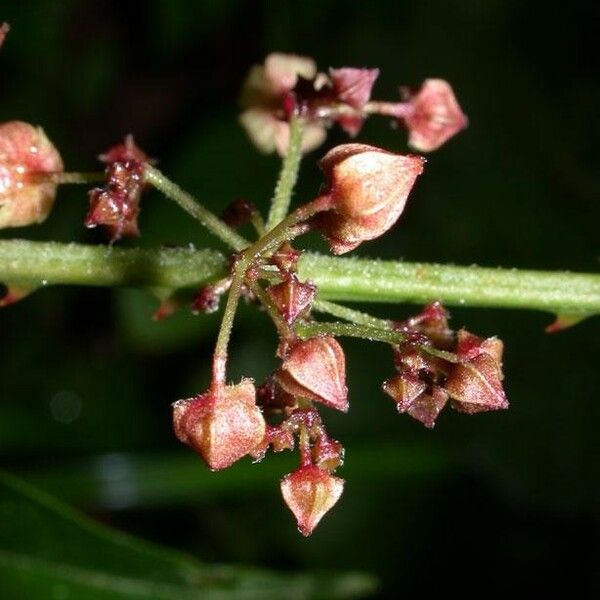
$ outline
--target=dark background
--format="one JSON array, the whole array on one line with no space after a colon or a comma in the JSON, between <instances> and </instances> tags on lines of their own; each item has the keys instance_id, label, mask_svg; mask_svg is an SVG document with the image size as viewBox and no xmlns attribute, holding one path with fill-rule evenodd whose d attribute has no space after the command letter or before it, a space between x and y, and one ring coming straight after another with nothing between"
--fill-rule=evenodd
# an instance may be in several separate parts
<instances>
[{"instance_id":1,"label":"dark background","mask_svg":"<svg viewBox=\"0 0 600 600\"><path fill-rule=\"evenodd\" d=\"M262 465L239 464L227 473L213 475L171 435L170 402L205 389L218 317L181 314L159 324L149 321L157 301L145 291L84 288L47 289L0 313L0 465L106 522L145 538L176 547L209 562L238 562L285 569L358 569L378 575L385 597L497 591L543 594L563 586L580 597L595 597L600 590L598 528L600 489L598 482L598 318L551 337L542 331L552 316L524 311L453 308L453 326L504 339L506 388L512 406L508 411L471 417L447 411L432 433L396 411L379 386L393 370L390 350L373 344L346 342L352 410L345 416L322 411L332 434L347 447L347 465L338 473L348 480L344 497L308 541L300 536L279 497L278 480L293 463L293 458L269 457ZM394 99L398 84L416 85L428 76L450 80L470 121L470 128L432 155L399 226L381 242L363 245L359 254L460 264L585 271L598 270L600 85L595 57L599 13L594 2L457 1L405 2L281 1L277 2L154 0L144 2L0 1L0 18L13 26L0 55L0 121L20 119L40 124L60 149L69 170L97 169L94 157L130 131L167 173L216 211L242 194L266 209L279 161L256 153L237 124L237 94L247 69L275 49L316 57L319 66L378 66L381 70L374 97ZM233 341L232 379L245 374L259 379L274 366L274 339L264 318L243 309ZM182 243L213 244L213 240L169 202L152 193L143 201L141 244ZM2 232L2 236L100 243L102 236L82 228L87 202L83 188L61 190L55 210L42 227ZM406 137L383 120L371 120L358 140L405 152ZM315 163L324 147L306 157L296 199L310 199L321 183ZM416 310L415 306L366 306L378 314L401 318ZM335 129L325 147L346 139Z\"/></svg>"}]
</instances>

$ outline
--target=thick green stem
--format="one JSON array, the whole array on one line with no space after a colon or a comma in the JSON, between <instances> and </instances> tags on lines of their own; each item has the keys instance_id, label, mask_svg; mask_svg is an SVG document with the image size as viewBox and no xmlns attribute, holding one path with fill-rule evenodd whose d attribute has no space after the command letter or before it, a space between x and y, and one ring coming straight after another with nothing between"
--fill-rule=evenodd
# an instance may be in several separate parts
<instances>
[{"instance_id":1,"label":"thick green stem","mask_svg":"<svg viewBox=\"0 0 600 600\"><path fill-rule=\"evenodd\" d=\"M302 134L303 126L300 118L293 116L290 121L290 134L287 152L284 158L272 201L266 227L267 232L273 228L285 218L288 212L294 187L297 180L302 154Z\"/></svg>"},{"instance_id":2,"label":"thick green stem","mask_svg":"<svg viewBox=\"0 0 600 600\"><path fill-rule=\"evenodd\" d=\"M562 314L600 314L600 274L511 270L360 259L334 258L308 253L299 261L299 278L312 280L319 288L319 298L344 301L427 303L437 299L448 305L481 306L503 308L533 309ZM126 248L18 240L0 240L0 282L24 282L49 285L58 284L82 285L192 288L228 275L227 261L222 254L211 250Z\"/></svg>"},{"instance_id":3,"label":"thick green stem","mask_svg":"<svg viewBox=\"0 0 600 600\"><path fill-rule=\"evenodd\" d=\"M305 253L299 261L298 274L301 279L310 279L319 286L319 298L335 300L376 302L403 302L424 303L439 300L448 305L537 309L562 314L600 314L600 274L557 272L477 267L463 267L434 264L349 258L337 258Z\"/></svg>"},{"instance_id":4,"label":"thick green stem","mask_svg":"<svg viewBox=\"0 0 600 600\"><path fill-rule=\"evenodd\" d=\"M220 219L210 211L203 206L195 199L176 184L170 180L157 169L148 165L145 169L145 181L153 186L160 191L167 197L175 202L189 214L197 220L212 233L236 251L240 251L249 245L248 241L234 231Z\"/></svg>"}]
</instances>

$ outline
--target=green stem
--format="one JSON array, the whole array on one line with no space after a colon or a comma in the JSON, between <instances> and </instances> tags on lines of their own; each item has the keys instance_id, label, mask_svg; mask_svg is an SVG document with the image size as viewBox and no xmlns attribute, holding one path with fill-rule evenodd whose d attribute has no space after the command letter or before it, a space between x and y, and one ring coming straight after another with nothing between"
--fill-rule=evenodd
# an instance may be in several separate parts
<instances>
[{"instance_id":1,"label":"green stem","mask_svg":"<svg viewBox=\"0 0 600 600\"><path fill-rule=\"evenodd\" d=\"M213 360L213 376L211 386L213 392L218 391L226 382L226 365L228 353L228 347L233 323L246 273L254 260L273 247L278 247L281 243L294 237L294 228L297 224L306 220L318 212L329 209L332 200L326 196L321 196L297 209L272 229L246 249L242 251L234 268L231 286L228 297L215 348Z\"/></svg>"},{"instance_id":2,"label":"green stem","mask_svg":"<svg viewBox=\"0 0 600 600\"><path fill-rule=\"evenodd\" d=\"M271 230L284 219L288 212L294 187L297 180L302 154L302 135L303 125L300 118L293 116L290 121L290 134L287 152L283 160L281 169L276 186L266 226L267 231Z\"/></svg>"},{"instance_id":3,"label":"green stem","mask_svg":"<svg viewBox=\"0 0 600 600\"><path fill-rule=\"evenodd\" d=\"M435 264L336 258L307 253L299 261L299 278L312 280L319 288L319 299L346 301L427 303L437 299L448 305L473 306L540 310L561 314L600 314L600 274L555 272L475 267L460 267ZM211 250L196 250L189 248L162 249L126 248L18 240L0 240L0 282L24 282L48 285L61 284L78 285L193 288L228 275L227 261L223 255Z\"/></svg>"},{"instance_id":4,"label":"green stem","mask_svg":"<svg viewBox=\"0 0 600 600\"><path fill-rule=\"evenodd\" d=\"M250 289L258 299L272 320L280 335L287 338L291 332L289 327L279 312L266 291L262 287L258 282L254 281L248 284Z\"/></svg>"},{"instance_id":5,"label":"green stem","mask_svg":"<svg viewBox=\"0 0 600 600\"><path fill-rule=\"evenodd\" d=\"M99 183L105 181L105 172L55 172L53 173L34 173L29 176L28 180L32 182L39 183L70 184L82 184Z\"/></svg>"},{"instance_id":6,"label":"green stem","mask_svg":"<svg viewBox=\"0 0 600 600\"><path fill-rule=\"evenodd\" d=\"M194 199L191 195L186 192L175 183L170 180L157 169L147 164L145 171L145 181L153 186L160 191L167 197L175 202L189 214L197 220L212 233L236 251L240 251L249 245L248 241L238 234L215 215Z\"/></svg>"},{"instance_id":7,"label":"green stem","mask_svg":"<svg viewBox=\"0 0 600 600\"><path fill-rule=\"evenodd\" d=\"M302 322L296 325L295 330L299 337L305 339L322 335L353 337L373 341L377 341L396 345L406 341L407 337L404 333L387 328L386 329L365 325L361 325L353 323L329 322ZM455 354L441 350L425 345L417 345L420 351L446 360L450 362L458 362L458 358Z\"/></svg>"},{"instance_id":8,"label":"green stem","mask_svg":"<svg viewBox=\"0 0 600 600\"><path fill-rule=\"evenodd\" d=\"M392 327L392 322L388 320L380 319L366 313L359 311L331 302L318 299L313 302L312 309L318 312L326 313L336 317L356 324L382 328L384 329Z\"/></svg>"},{"instance_id":9,"label":"green stem","mask_svg":"<svg viewBox=\"0 0 600 600\"><path fill-rule=\"evenodd\" d=\"M539 309L561 314L600 314L600 274L554 272L480 267L476 266L464 267L435 264L350 258L336 258L307 253L299 259L298 274L301 279L309 279L319 286L319 298L346 301L427 303L437 299L447 305Z\"/></svg>"}]
</instances>

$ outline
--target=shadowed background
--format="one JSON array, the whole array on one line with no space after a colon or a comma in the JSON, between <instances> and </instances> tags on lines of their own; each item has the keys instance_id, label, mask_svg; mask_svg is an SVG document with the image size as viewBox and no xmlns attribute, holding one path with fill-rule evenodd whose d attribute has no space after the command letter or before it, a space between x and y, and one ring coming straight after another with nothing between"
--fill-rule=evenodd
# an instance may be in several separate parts
<instances>
[{"instance_id":1,"label":"shadowed background","mask_svg":"<svg viewBox=\"0 0 600 600\"><path fill-rule=\"evenodd\" d=\"M289 570L356 569L377 575L381 598L483 590L545 592L564 586L584 598L598 594L599 525L597 349L600 318L550 337L542 331L552 316L521 311L454 308L452 324L486 336L496 334L504 340L508 411L470 417L446 411L432 433L396 410L379 386L393 371L391 352L384 346L343 340L347 352L351 410L347 416L322 409L331 434L347 447L346 494L309 540L302 539L280 499L277 481L294 463L292 457L269 457L259 466L245 461L226 473L212 474L171 433L170 402L205 389L218 315L192 317L186 310L159 324L149 320L158 302L147 291L82 288L47 289L0 313L0 465L102 521L147 539L173 546L209 562L242 563ZM417 85L428 76L451 81L471 126L431 156L398 226L382 240L361 246L360 255L489 266L598 271L598 166L600 84L593 59L598 11L594 2L551 3L506 1L351 2L153 0L145 2L32 0L23 4L2 0L0 16L13 27L0 54L0 121L19 119L42 125L61 151L68 170L96 170L95 156L130 132L169 176L217 212L238 196L248 197L265 211L280 163L255 152L237 123L237 95L247 69L273 50L312 55L320 66L377 66L382 70L373 97L396 99L398 85ZM260 379L275 366L275 339L264 316L242 308L233 339L231 379L246 375ZM198 225L155 192L143 199L140 244L218 245ZM2 236L95 243L105 241L100 233L82 229L87 203L85 189L61 189L55 209L44 226L2 232ZM406 135L382 119L371 119L357 139L399 152L406 151ZM321 182L315 163L324 150L347 139L336 128L325 146L305 158L295 200L311 200ZM403 318L419 309L408 305L365 306L381 316ZM315 236L306 245L326 248Z\"/></svg>"}]
</instances>

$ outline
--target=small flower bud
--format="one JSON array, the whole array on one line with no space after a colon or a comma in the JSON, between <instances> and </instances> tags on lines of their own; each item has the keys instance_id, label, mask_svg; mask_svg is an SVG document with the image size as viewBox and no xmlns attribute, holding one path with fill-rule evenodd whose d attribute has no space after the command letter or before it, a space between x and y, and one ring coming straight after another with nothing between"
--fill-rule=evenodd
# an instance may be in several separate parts
<instances>
[{"instance_id":1,"label":"small flower bud","mask_svg":"<svg viewBox=\"0 0 600 600\"><path fill-rule=\"evenodd\" d=\"M383 389L396 403L398 412L403 413L407 411L416 399L424 393L428 385L419 379L418 376L410 372L406 372L395 376L383 382Z\"/></svg>"},{"instance_id":2,"label":"small flower bud","mask_svg":"<svg viewBox=\"0 0 600 600\"><path fill-rule=\"evenodd\" d=\"M281 481L281 491L285 502L297 521L299 531L305 536L310 535L322 518L338 501L343 491L344 480L334 476L313 465L307 465L300 468L284 477Z\"/></svg>"},{"instance_id":3,"label":"small flower bud","mask_svg":"<svg viewBox=\"0 0 600 600\"><path fill-rule=\"evenodd\" d=\"M338 342L332 336L324 336L296 342L288 350L281 367L276 374L277 381L285 391L294 396L307 398L344 412L348 410L347 388L345 378L345 359L343 351Z\"/></svg>"},{"instance_id":4,"label":"small flower bud","mask_svg":"<svg viewBox=\"0 0 600 600\"><path fill-rule=\"evenodd\" d=\"M46 136L42 129L20 121L12 121L0 124L0 228L24 226L43 222L47 217L53 205L56 193L56 184L50 182L36 181L35 177L63 171L63 164L59 153Z\"/></svg>"},{"instance_id":5,"label":"small flower bud","mask_svg":"<svg viewBox=\"0 0 600 600\"><path fill-rule=\"evenodd\" d=\"M279 270L283 277L295 272L297 269L297 263L300 256L300 252L294 248L292 246L289 242L284 242L271 257L271 261Z\"/></svg>"},{"instance_id":6,"label":"small flower bud","mask_svg":"<svg viewBox=\"0 0 600 600\"><path fill-rule=\"evenodd\" d=\"M1 23L0 26L0 48L1 48L5 40L6 36L10 30L9 24L5 23Z\"/></svg>"},{"instance_id":7,"label":"small flower bud","mask_svg":"<svg viewBox=\"0 0 600 600\"><path fill-rule=\"evenodd\" d=\"M343 464L344 458L344 449L341 443L328 437L325 435L321 435L314 444L311 449L313 462L319 468L329 472L333 472Z\"/></svg>"},{"instance_id":8,"label":"small flower bud","mask_svg":"<svg viewBox=\"0 0 600 600\"><path fill-rule=\"evenodd\" d=\"M124 162L115 162L109 163L106 169L107 183L104 188L95 188L89 192L90 202L90 208L84 222L87 228L93 228L99 225L106 226L111 236L111 242L124 237L139 237L138 220L140 199L144 186L144 164L135 160L128 160Z\"/></svg>"},{"instance_id":9,"label":"small flower bud","mask_svg":"<svg viewBox=\"0 0 600 600\"><path fill-rule=\"evenodd\" d=\"M452 407L461 412L474 413L507 408L508 404L502 385L503 378L501 361L503 348L500 340L496 338L483 339L461 329L458 333L458 342L457 355L464 361L453 365L449 373L445 388L452 398Z\"/></svg>"},{"instance_id":10,"label":"small flower bud","mask_svg":"<svg viewBox=\"0 0 600 600\"><path fill-rule=\"evenodd\" d=\"M467 117L463 113L449 83L441 79L427 79L417 93L413 95L408 93L408 100L413 109L403 118L409 131L409 147L421 152L429 152L435 150L456 134L466 127L468 123Z\"/></svg>"},{"instance_id":11,"label":"small flower bud","mask_svg":"<svg viewBox=\"0 0 600 600\"><path fill-rule=\"evenodd\" d=\"M330 68L329 73L335 96L337 101L347 104L356 109L362 109L365 104L369 101L374 83L379 74L379 69L374 69L345 67L337 69Z\"/></svg>"},{"instance_id":12,"label":"small flower bud","mask_svg":"<svg viewBox=\"0 0 600 600\"><path fill-rule=\"evenodd\" d=\"M306 313L309 309L315 297L317 290L316 286L309 282L299 282L295 276L290 278L278 284L270 286L266 290L275 306L287 324L290 325L300 316Z\"/></svg>"},{"instance_id":13,"label":"small flower bud","mask_svg":"<svg viewBox=\"0 0 600 600\"><path fill-rule=\"evenodd\" d=\"M443 389L437 386L433 386L430 393L425 393L419 396L410 406L407 411L410 416L424 424L428 429L432 429L438 416L446 404L448 399L448 393Z\"/></svg>"},{"instance_id":14,"label":"small flower bud","mask_svg":"<svg viewBox=\"0 0 600 600\"><path fill-rule=\"evenodd\" d=\"M244 456L250 453L261 444L265 435L266 425L261 412L255 402L255 389L251 379L243 379L241 383L233 386L225 386L216 392L211 391L196 397L176 402L173 406L173 421L175 433L179 440L189 445L200 454L211 470L220 470L228 467Z\"/></svg>"},{"instance_id":15,"label":"small flower bud","mask_svg":"<svg viewBox=\"0 0 600 600\"><path fill-rule=\"evenodd\" d=\"M414 184L417 177L423 170L424 159L417 156L404 156L391 153L376 147L360 144L344 144L333 149L321 160L320 165L328 181L327 193L332 197L334 208L316 219L316 226L327 238L334 254L341 254L356 248L361 242L377 238L393 226L403 211L408 195Z\"/></svg>"}]
</instances>

